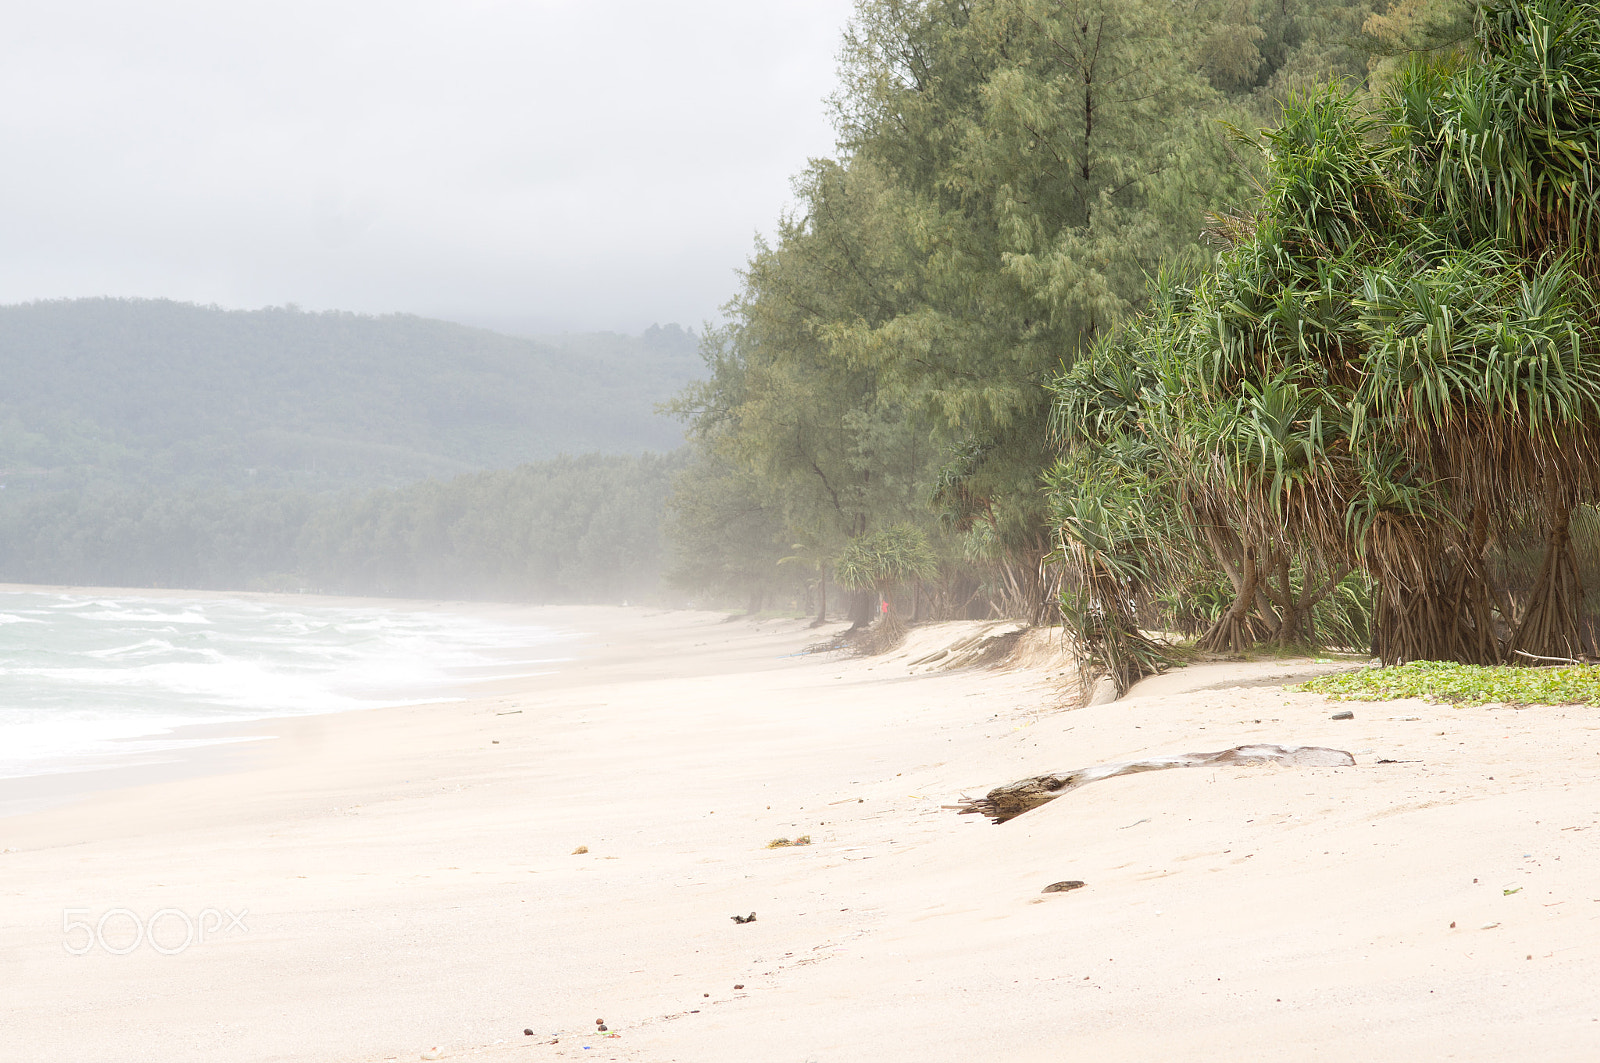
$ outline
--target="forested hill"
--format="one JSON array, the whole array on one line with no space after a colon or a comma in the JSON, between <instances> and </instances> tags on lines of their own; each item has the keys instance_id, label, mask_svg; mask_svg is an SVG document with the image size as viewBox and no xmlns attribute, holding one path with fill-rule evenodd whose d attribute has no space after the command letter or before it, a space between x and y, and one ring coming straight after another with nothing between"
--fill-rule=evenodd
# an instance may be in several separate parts
<instances>
[{"instance_id":1,"label":"forested hill","mask_svg":"<svg viewBox=\"0 0 1600 1063\"><path fill-rule=\"evenodd\" d=\"M395 485L482 469L506 468L564 453L667 451L681 443L681 426L653 409L700 373L695 336L676 325L651 328L641 338L606 334L533 340L421 317L304 312L283 307L241 312L165 301L98 298L0 306L0 477L12 491L111 481L123 484L316 488Z\"/></svg>"}]
</instances>

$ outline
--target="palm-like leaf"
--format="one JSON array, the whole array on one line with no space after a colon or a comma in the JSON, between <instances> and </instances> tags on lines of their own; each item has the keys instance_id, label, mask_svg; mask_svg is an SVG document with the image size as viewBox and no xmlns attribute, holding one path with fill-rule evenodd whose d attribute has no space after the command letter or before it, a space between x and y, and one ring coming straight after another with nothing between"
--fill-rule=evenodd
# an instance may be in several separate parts
<instances>
[{"instance_id":1,"label":"palm-like leaf","mask_svg":"<svg viewBox=\"0 0 1600 1063\"><path fill-rule=\"evenodd\" d=\"M1229 230L1235 243L1212 272L1183 289L1157 287L1152 311L1100 346L1058 389L1056 432L1078 465L1054 483L1064 556L1076 556L1080 580L1156 581L1209 563L1226 569L1238 595L1217 645L1230 645L1274 616L1255 599L1266 585L1284 631L1313 572L1327 573L1324 587L1340 586L1345 565L1359 565L1376 586L1379 648L1388 660L1427 654L1494 661L1514 646L1572 649L1575 572L1569 527L1574 506L1600 497L1600 5L1594 0L1500 0L1479 12L1475 54L1411 64L1383 108L1372 108L1331 87L1287 102L1280 127L1262 137L1269 180L1260 207ZM1545 562L1519 605L1490 581L1487 554L1497 538L1531 528L1547 539ZM1169 514L1161 521L1126 519L1129 512ZM1135 550L1165 559L1141 566Z\"/></svg>"}]
</instances>

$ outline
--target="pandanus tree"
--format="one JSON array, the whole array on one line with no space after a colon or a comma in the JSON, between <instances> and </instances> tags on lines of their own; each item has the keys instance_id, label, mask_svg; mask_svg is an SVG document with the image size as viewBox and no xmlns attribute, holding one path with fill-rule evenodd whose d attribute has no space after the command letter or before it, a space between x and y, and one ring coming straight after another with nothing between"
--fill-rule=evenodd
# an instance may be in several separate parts
<instances>
[{"instance_id":1,"label":"pandanus tree","mask_svg":"<svg viewBox=\"0 0 1600 1063\"><path fill-rule=\"evenodd\" d=\"M1218 220L1217 232L1231 244L1211 271L1186 286L1164 281L1149 312L1111 337L1057 383L1056 423L1065 454L1051 485L1064 556L1078 586L1093 586L1095 568L1073 558L1145 557L1138 579L1160 581L1199 569L1226 572L1235 600L1200 641L1206 648L1238 650L1260 638L1300 639L1313 609L1356 568L1373 587L1373 647L1386 662L1420 658L1488 662L1519 654L1567 657L1579 651L1579 587L1571 531L1575 508L1600 497L1600 320L1596 297L1600 232L1600 4L1567 0L1513 0L1480 9L1469 55L1412 63L1387 99L1374 106L1334 88L1286 102L1281 125L1258 139L1269 177L1256 209ZM1496 544L1531 532L1543 541L1543 559L1519 601L1493 580L1487 557ZM1113 482L1129 495L1122 508L1143 514L1113 541L1088 535L1072 515ZM1129 453L1143 453L1143 471L1120 468ZM1115 379L1139 381L1136 391L1106 387ZM1124 563L1123 587L1137 581Z\"/></svg>"},{"instance_id":2,"label":"pandanus tree","mask_svg":"<svg viewBox=\"0 0 1600 1063\"><path fill-rule=\"evenodd\" d=\"M1364 326L1369 335L1368 371L1356 396L1364 455L1393 463L1368 479L1352 502L1353 543L1376 583L1380 650L1385 659L1452 659L1487 663L1517 652L1568 657L1577 651L1578 586L1569 526L1576 505L1596 499L1596 426L1600 419L1600 350L1596 346L1594 295L1562 258L1539 270L1524 270L1491 250L1453 252L1425 273L1404 280L1375 272L1366 278ZM1490 579L1486 554L1493 542L1519 530L1534 530L1546 543L1540 571L1523 603L1510 602Z\"/></svg>"},{"instance_id":3,"label":"pandanus tree","mask_svg":"<svg viewBox=\"0 0 1600 1063\"><path fill-rule=\"evenodd\" d=\"M1365 271L1354 302L1361 308L1362 374L1354 398L1357 449L1368 470L1393 468L1401 475L1367 475L1352 506L1353 544L1375 580L1379 651L1387 661L1426 657L1486 662L1520 654L1566 657L1579 651L1577 570L1570 533L1574 508L1597 498L1600 415L1600 324L1595 285L1600 267L1600 4L1569 0L1489 4L1478 12L1474 54L1468 59L1412 66L1400 79L1388 112L1400 145L1401 191L1418 221L1418 233L1380 267ZM1512 601L1488 574L1487 550L1510 533L1531 531L1544 541L1540 568L1522 601Z\"/></svg>"},{"instance_id":4,"label":"pandanus tree","mask_svg":"<svg viewBox=\"0 0 1600 1063\"><path fill-rule=\"evenodd\" d=\"M898 524L852 538L834 562L835 577L840 586L850 589L875 589L886 607L882 620L886 627L898 629L902 623L896 604L897 593L905 585L932 578L938 572L938 559L927 537L921 530L906 524Z\"/></svg>"},{"instance_id":5,"label":"pandanus tree","mask_svg":"<svg viewBox=\"0 0 1600 1063\"><path fill-rule=\"evenodd\" d=\"M1425 270L1369 275L1363 290L1374 363L1360 395L1376 431L1392 433L1437 481L1454 540L1440 543L1453 562L1432 581L1389 579L1396 590L1418 584L1425 591L1415 605L1390 592L1380 603L1379 621L1396 645L1387 657L1442 656L1480 660L1507 653L1568 656L1578 651L1578 588L1570 531L1574 508L1597 497L1596 431L1600 421L1600 356L1595 286L1600 268L1600 4L1562 0L1493 4L1479 11L1476 38L1479 61L1414 67L1401 79L1394 109L1405 131L1407 191L1447 249ZM1544 557L1526 602L1506 602L1483 574L1485 544L1519 525L1544 539ZM1374 560L1380 568L1417 571L1412 548L1396 551L1375 540ZM1511 631L1498 647L1490 645L1485 620L1492 607Z\"/></svg>"}]
</instances>

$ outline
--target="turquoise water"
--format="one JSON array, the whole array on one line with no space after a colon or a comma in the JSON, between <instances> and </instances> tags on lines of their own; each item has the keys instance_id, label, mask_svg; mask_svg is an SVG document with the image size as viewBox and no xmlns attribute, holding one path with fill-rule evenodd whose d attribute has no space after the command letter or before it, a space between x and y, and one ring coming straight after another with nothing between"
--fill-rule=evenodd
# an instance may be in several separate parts
<instances>
[{"instance_id":1,"label":"turquoise water","mask_svg":"<svg viewBox=\"0 0 1600 1063\"><path fill-rule=\"evenodd\" d=\"M175 738L171 730L185 725L239 722L450 698L467 680L543 674L556 668L569 633L541 627L499 624L443 613L250 600L82 596L28 592L0 592L0 779L157 761L199 741Z\"/></svg>"}]
</instances>

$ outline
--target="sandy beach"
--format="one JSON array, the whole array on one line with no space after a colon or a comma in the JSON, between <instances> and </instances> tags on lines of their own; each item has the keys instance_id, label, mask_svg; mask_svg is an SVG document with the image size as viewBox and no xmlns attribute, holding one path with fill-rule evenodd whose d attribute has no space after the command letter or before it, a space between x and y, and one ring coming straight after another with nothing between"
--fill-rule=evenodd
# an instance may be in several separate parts
<instances>
[{"instance_id":1,"label":"sandy beach","mask_svg":"<svg viewBox=\"0 0 1600 1063\"><path fill-rule=\"evenodd\" d=\"M584 631L557 673L474 685L467 700L272 721L250 729L276 736L200 763L57 797L53 808L0 818L0 1038L6 1058L43 1061L639 1060L654 1063L1042 1060L1590 1060L1600 1047L1600 709L1333 703L1282 684L1339 665L1278 661L1198 666L1147 681L1118 703L1078 708L1060 658L1038 652L1011 666L946 669L916 662L980 630L973 624L918 629L905 650L873 659L804 652L822 636L799 621L729 621L719 614L638 609L481 607L499 619ZM1354 754L1354 768L1187 768L1095 782L1000 827L941 807L1024 776L1151 755L1219 750L1251 741L1331 746ZM117 956L83 932L115 909L158 923L156 938ZM1045 885L1072 878L1084 888L1045 895ZM185 920L206 930L185 945ZM805 834L811 845L768 848Z\"/></svg>"}]
</instances>

